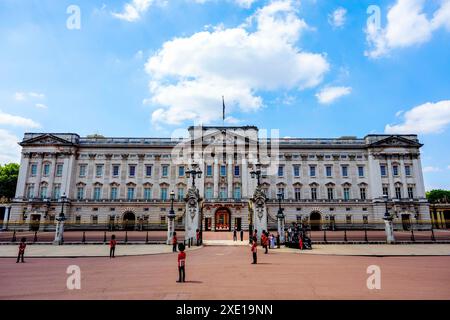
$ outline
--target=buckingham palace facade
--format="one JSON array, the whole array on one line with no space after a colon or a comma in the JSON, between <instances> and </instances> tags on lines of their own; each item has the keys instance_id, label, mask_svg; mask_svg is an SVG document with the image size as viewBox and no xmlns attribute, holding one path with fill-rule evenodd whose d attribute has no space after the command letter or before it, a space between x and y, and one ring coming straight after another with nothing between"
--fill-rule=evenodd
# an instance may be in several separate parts
<instances>
[{"instance_id":1,"label":"buckingham palace facade","mask_svg":"<svg viewBox=\"0 0 450 320\"><path fill-rule=\"evenodd\" d=\"M419 150L422 146L415 135L368 135L363 138L350 137L332 138L280 138L261 134L261 130L253 126L229 126L207 127L194 126L188 128L185 138L119 138L96 136L81 137L72 133L26 133L21 141L22 155L17 190L8 217L9 228L40 230L54 228L55 220L64 205L66 228L100 228L111 227L135 229L166 229L167 214L171 206L171 194L175 194L174 206L177 228L182 228L185 217L185 195L192 182L192 177L188 177L187 171L194 167L203 172L195 178L195 184L201 197L201 218L203 230L217 231L249 228L251 207L250 200L258 182L251 174L258 166L262 172L259 183L267 198L267 217L270 228L276 228L276 216L280 203L284 209L286 224L300 221L310 223L319 229L362 224L384 227L381 223L386 210L395 214L394 223L405 228L414 223L429 224L429 208L426 198ZM63 193L67 199L64 203L60 200ZM279 204L277 194L283 195Z\"/></svg>"}]
</instances>

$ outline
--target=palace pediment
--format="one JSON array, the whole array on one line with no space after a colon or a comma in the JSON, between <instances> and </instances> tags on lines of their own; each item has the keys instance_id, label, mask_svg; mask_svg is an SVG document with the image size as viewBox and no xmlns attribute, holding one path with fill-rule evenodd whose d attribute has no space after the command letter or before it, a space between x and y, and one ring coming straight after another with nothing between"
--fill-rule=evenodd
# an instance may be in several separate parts
<instances>
[{"instance_id":1,"label":"palace pediment","mask_svg":"<svg viewBox=\"0 0 450 320\"><path fill-rule=\"evenodd\" d=\"M38 135L34 137L26 139L25 139L19 144L22 146L43 146L41 145L48 146L71 146L75 145L69 140L67 140L55 135L46 133L48 134L46 134Z\"/></svg>"},{"instance_id":2,"label":"palace pediment","mask_svg":"<svg viewBox=\"0 0 450 320\"><path fill-rule=\"evenodd\" d=\"M420 147L423 145L413 140L412 140L399 136L398 136L393 135L388 137L370 144L369 147Z\"/></svg>"}]
</instances>

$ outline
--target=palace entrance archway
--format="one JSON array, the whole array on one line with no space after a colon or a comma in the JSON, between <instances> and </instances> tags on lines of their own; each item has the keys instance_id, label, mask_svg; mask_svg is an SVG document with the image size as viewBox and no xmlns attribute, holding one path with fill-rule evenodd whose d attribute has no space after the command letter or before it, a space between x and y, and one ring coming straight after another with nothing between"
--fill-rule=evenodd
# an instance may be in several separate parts
<instances>
[{"instance_id":1,"label":"palace entrance archway","mask_svg":"<svg viewBox=\"0 0 450 320\"><path fill-rule=\"evenodd\" d=\"M217 210L215 214L215 230L218 231L230 231L231 229L231 213L228 208L222 207L218 209Z\"/></svg>"},{"instance_id":2,"label":"palace entrance archway","mask_svg":"<svg viewBox=\"0 0 450 320\"><path fill-rule=\"evenodd\" d=\"M126 211L123 216L123 220L122 218L123 224L123 229L126 230L134 230L135 228L135 226L136 218L134 213L130 211Z\"/></svg>"},{"instance_id":3,"label":"palace entrance archway","mask_svg":"<svg viewBox=\"0 0 450 320\"><path fill-rule=\"evenodd\" d=\"M320 212L316 211L313 211L310 215L310 224L311 230L321 230L321 216Z\"/></svg>"}]
</instances>

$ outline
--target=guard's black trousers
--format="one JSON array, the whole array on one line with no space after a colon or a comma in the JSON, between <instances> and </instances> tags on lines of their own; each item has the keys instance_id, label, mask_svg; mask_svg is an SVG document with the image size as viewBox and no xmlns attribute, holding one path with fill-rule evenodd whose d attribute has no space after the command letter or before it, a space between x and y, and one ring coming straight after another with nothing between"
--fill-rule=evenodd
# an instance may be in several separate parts
<instances>
[{"instance_id":1,"label":"guard's black trousers","mask_svg":"<svg viewBox=\"0 0 450 320\"><path fill-rule=\"evenodd\" d=\"M110 258L114 258L115 256L115 247L111 247L110 250Z\"/></svg>"},{"instance_id":2,"label":"guard's black trousers","mask_svg":"<svg viewBox=\"0 0 450 320\"><path fill-rule=\"evenodd\" d=\"M173 244L173 252L177 252L177 244Z\"/></svg>"},{"instance_id":3,"label":"guard's black trousers","mask_svg":"<svg viewBox=\"0 0 450 320\"><path fill-rule=\"evenodd\" d=\"M179 280L177 281L181 282L185 282L185 266L180 266L178 267L179 275Z\"/></svg>"},{"instance_id":4,"label":"guard's black trousers","mask_svg":"<svg viewBox=\"0 0 450 320\"><path fill-rule=\"evenodd\" d=\"M24 262L24 252L19 252L17 259L16 263L17 262L18 263L19 261Z\"/></svg>"},{"instance_id":5,"label":"guard's black trousers","mask_svg":"<svg viewBox=\"0 0 450 320\"><path fill-rule=\"evenodd\" d=\"M253 252L253 263L256 264L257 262L257 253L255 252Z\"/></svg>"}]
</instances>

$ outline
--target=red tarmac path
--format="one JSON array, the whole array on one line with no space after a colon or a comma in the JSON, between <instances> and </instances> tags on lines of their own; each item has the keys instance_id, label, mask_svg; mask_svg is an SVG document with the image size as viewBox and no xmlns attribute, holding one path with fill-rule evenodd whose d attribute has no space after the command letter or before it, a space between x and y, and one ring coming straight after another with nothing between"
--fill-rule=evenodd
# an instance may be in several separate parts
<instances>
[{"instance_id":1,"label":"red tarmac path","mask_svg":"<svg viewBox=\"0 0 450 320\"><path fill-rule=\"evenodd\" d=\"M28 258L26 264L16 264L13 258L0 258L0 299L235 299L239 300L250 299L450 299L450 256L432 257L374 257L309 255L282 253L273 251L265 256L260 248L258 252L259 265L252 265L249 247L230 247L206 247L188 253L187 262L187 283L179 284L175 282L177 275L176 254L164 254L147 256L108 258ZM81 290L66 290L66 268L70 265L79 265L82 275ZM365 286L368 275L365 271L369 265L378 265L381 269L381 290L370 290Z\"/></svg>"}]
</instances>

